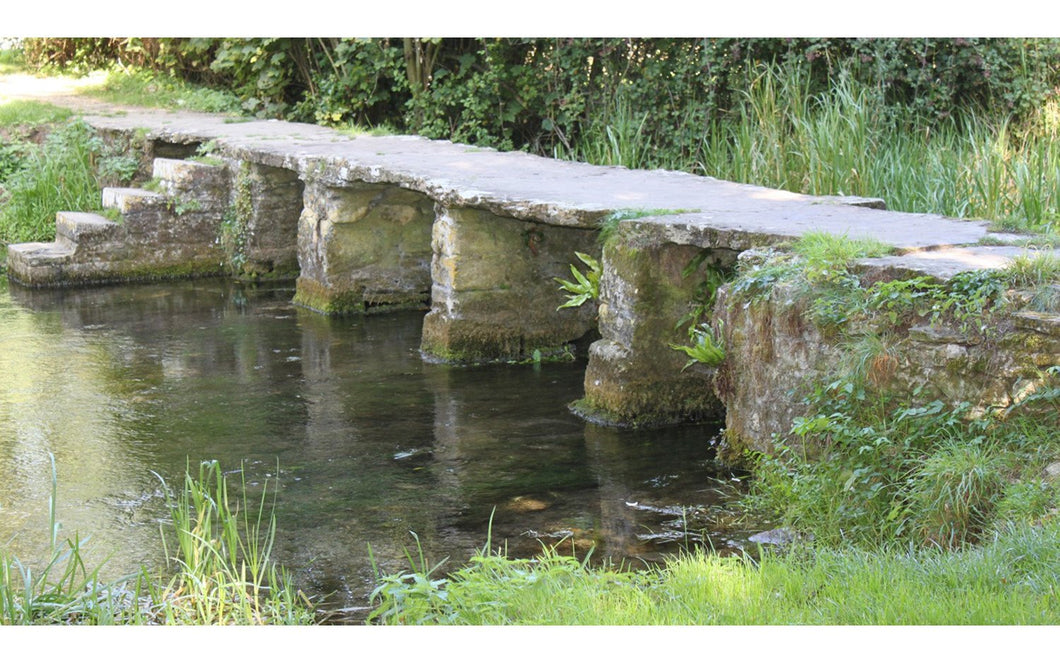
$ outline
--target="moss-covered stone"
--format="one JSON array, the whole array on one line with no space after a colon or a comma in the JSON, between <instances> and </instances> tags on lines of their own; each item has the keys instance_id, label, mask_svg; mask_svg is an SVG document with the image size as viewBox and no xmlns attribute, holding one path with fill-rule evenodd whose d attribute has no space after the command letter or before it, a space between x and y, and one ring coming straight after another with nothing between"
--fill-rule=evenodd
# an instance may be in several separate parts
<instances>
[{"instance_id":1,"label":"moss-covered stone","mask_svg":"<svg viewBox=\"0 0 1060 663\"><path fill-rule=\"evenodd\" d=\"M358 183L343 187L329 186L313 181L305 189L305 205L299 221L298 242L301 271L296 301L310 308L331 314L370 309L419 308L425 306L430 290L431 227L434 219L434 205L425 195L392 186Z\"/></svg>"},{"instance_id":2,"label":"moss-covered stone","mask_svg":"<svg viewBox=\"0 0 1060 663\"><path fill-rule=\"evenodd\" d=\"M410 293L404 300L394 297L388 297L385 301L377 302L366 296L365 292L353 290L337 291L306 277L297 277L296 282L296 292L293 300L295 304L325 315L342 315L358 313L377 313L401 310L422 310L427 308L422 295L418 293Z\"/></svg>"},{"instance_id":3,"label":"moss-covered stone","mask_svg":"<svg viewBox=\"0 0 1060 663\"><path fill-rule=\"evenodd\" d=\"M704 247L669 243L656 244L635 229L620 226L605 248L603 273L600 288L600 332L603 338L591 346L585 381L585 397L576 411L596 421L617 425L663 425L681 421L720 419L723 411L712 387L714 369L694 364L686 368L688 356L672 346L689 343L688 325L693 324L698 301L703 297L703 285L709 269L729 268L736 258L733 252L722 249L704 254Z\"/></svg>"},{"instance_id":4,"label":"moss-covered stone","mask_svg":"<svg viewBox=\"0 0 1060 663\"><path fill-rule=\"evenodd\" d=\"M556 227L499 216L481 209L439 207L432 235L433 248L431 310L425 319L421 349L425 355L440 361L467 363L524 361L532 358L535 350L540 354L569 352L571 344L595 328L594 303L578 308L560 308L566 299L554 279L570 277L570 264L577 261L576 252L595 253L595 231Z\"/></svg>"}]
</instances>

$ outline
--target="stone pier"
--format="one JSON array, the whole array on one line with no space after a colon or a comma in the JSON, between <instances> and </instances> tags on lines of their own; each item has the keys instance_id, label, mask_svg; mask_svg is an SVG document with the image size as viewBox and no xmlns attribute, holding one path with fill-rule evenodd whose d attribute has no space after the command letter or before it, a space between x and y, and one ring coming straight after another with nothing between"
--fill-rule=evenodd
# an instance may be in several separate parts
<instances>
[{"instance_id":1,"label":"stone pier","mask_svg":"<svg viewBox=\"0 0 1060 663\"><path fill-rule=\"evenodd\" d=\"M431 231L434 220L434 203L423 194L391 185L355 182L341 187L312 181L306 187L297 233L297 251L301 270L297 282L296 303L326 314L358 312L374 308L426 308L429 303L431 284Z\"/></svg>"},{"instance_id":2,"label":"stone pier","mask_svg":"<svg viewBox=\"0 0 1060 663\"><path fill-rule=\"evenodd\" d=\"M471 208L439 206L433 232L431 308L424 321L422 348L427 355L442 360L465 363L526 359L535 355L558 356L571 351L568 346L594 330L594 305L559 310L565 299L553 279L570 276L570 266L577 252L595 252L596 232L589 229L556 227L541 223L502 217L489 211Z\"/></svg>"}]
</instances>

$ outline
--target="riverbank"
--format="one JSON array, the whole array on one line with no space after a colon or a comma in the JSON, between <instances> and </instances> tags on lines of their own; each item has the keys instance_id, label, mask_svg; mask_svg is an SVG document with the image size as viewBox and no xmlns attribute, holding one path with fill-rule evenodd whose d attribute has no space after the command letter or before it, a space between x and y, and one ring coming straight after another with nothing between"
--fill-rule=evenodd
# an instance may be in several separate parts
<instances>
[{"instance_id":1,"label":"riverbank","mask_svg":"<svg viewBox=\"0 0 1060 663\"><path fill-rule=\"evenodd\" d=\"M996 533L989 543L955 552L886 546L869 551L848 546L826 547L802 541L782 550L765 550L757 557L722 557L700 550L677 556L662 569L637 572L606 566L598 568L559 553L547 553L535 560L509 560L502 554L488 551L472 560L471 565L445 578L431 578L424 568L410 574L384 575L372 619L381 624L530 625L1053 625L1060 621L1060 521L1054 518L1040 526L1023 526Z\"/></svg>"}]
</instances>

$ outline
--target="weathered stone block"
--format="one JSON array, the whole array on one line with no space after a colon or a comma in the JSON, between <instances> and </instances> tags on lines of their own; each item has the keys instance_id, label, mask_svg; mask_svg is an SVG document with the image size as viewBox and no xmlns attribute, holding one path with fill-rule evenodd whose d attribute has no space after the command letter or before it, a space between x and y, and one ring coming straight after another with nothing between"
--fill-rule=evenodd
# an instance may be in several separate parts
<instances>
[{"instance_id":1,"label":"weathered stone block","mask_svg":"<svg viewBox=\"0 0 1060 663\"><path fill-rule=\"evenodd\" d=\"M242 275L257 278L292 278L298 274L298 227L304 199L304 185L296 171L250 162L242 162L232 186L232 213L244 234Z\"/></svg>"},{"instance_id":2,"label":"weathered stone block","mask_svg":"<svg viewBox=\"0 0 1060 663\"><path fill-rule=\"evenodd\" d=\"M311 183L305 187L304 204L298 228L298 248L301 273L297 287L296 302L324 313L340 313L363 310L370 307L405 308L425 307L430 293L431 228L434 218L434 203L424 195L394 186L358 183L343 187L328 186L320 183Z\"/></svg>"},{"instance_id":3,"label":"weathered stone block","mask_svg":"<svg viewBox=\"0 0 1060 663\"><path fill-rule=\"evenodd\" d=\"M222 163L206 163L201 161L156 158L153 165L153 177L158 180L160 190L173 201L173 205L185 211L197 211L223 214L228 205L230 193L230 177L228 167Z\"/></svg>"},{"instance_id":4,"label":"weathered stone block","mask_svg":"<svg viewBox=\"0 0 1060 663\"><path fill-rule=\"evenodd\" d=\"M806 399L815 385L843 374L855 376L871 394L918 406L938 400L951 407L964 403L971 404L971 414L1011 405L1033 392L1043 381L1043 370L1060 363L1060 338L1024 322L1045 317L1022 312L996 320L986 333L924 323L886 335L886 342L861 356L851 343L862 333L873 335L873 329L846 328L846 343L815 325L806 314L806 299L783 287L775 288L769 297L752 302L734 302L727 288L721 288L715 314L724 322L724 338L728 356L715 379L717 392L726 407L724 456L735 459L747 450L772 453L774 436L788 434L796 418L808 414Z\"/></svg>"},{"instance_id":5,"label":"weathered stone block","mask_svg":"<svg viewBox=\"0 0 1060 663\"><path fill-rule=\"evenodd\" d=\"M605 249L600 292L600 333L603 338L592 345L585 380L585 398L574 407L582 416L601 423L635 426L656 425L722 417L720 405L712 390L713 369L696 364L685 369L688 356L670 346L689 344L687 328L691 321L682 322L696 305L707 268L729 269L736 254L723 248L714 251L696 246L647 242L635 233L621 235Z\"/></svg>"},{"instance_id":6,"label":"weathered stone block","mask_svg":"<svg viewBox=\"0 0 1060 663\"><path fill-rule=\"evenodd\" d=\"M575 252L594 253L596 231L547 225L498 216L482 209L438 207L431 240L433 245L431 308L425 319L421 350L428 356L445 361L472 363L529 359L536 350L544 355L559 352L595 328L595 306L589 305L576 309L558 309L566 300L554 278L570 279L570 263L578 263Z\"/></svg>"}]
</instances>

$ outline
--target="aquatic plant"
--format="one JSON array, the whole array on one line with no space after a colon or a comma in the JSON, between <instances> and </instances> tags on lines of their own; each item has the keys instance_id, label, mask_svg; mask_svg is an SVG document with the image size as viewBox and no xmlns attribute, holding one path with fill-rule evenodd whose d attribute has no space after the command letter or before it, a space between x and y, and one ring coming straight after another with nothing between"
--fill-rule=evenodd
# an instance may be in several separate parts
<instances>
[{"instance_id":1,"label":"aquatic plant","mask_svg":"<svg viewBox=\"0 0 1060 663\"><path fill-rule=\"evenodd\" d=\"M235 508L230 500L228 478L215 460L200 463L197 478L189 470L185 475L183 489L173 494L159 476L166 493L173 529L170 538L163 533L163 542L172 541L176 547L170 559L177 571L168 582L148 585L153 607L163 623L223 624L311 623L312 611L308 599L294 589L289 574L271 560L276 528L274 509L267 506L265 490L256 504L249 499L244 474L240 471L240 493Z\"/></svg>"},{"instance_id":2,"label":"aquatic plant","mask_svg":"<svg viewBox=\"0 0 1060 663\"><path fill-rule=\"evenodd\" d=\"M201 464L197 476L187 471L182 489L172 493L163 481L171 521L160 525L163 545L175 544L168 576L143 568L132 576L104 581L101 566L90 568L85 564L83 541L77 535L60 543L56 506L57 482L52 460L52 492L49 504L51 543L46 563L39 570L0 549L0 624L310 624L316 617L310 601L293 588L289 575L270 559L275 535L275 519L264 493L256 503L250 500L244 482L236 505L230 500L228 478L214 460Z\"/></svg>"},{"instance_id":3,"label":"aquatic plant","mask_svg":"<svg viewBox=\"0 0 1060 663\"><path fill-rule=\"evenodd\" d=\"M0 549L0 624L20 624L109 623L115 620L115 612L121 613L121 608L111 602L112 593L99 581L100 567L87 568L82 551L82 542L78 536L60 541L59 537L60 527L56 512L57 480L54 458L50 453L52 491L49 498L49 548L44 565L37 569Z\"/></svg>"}]
</instances>

